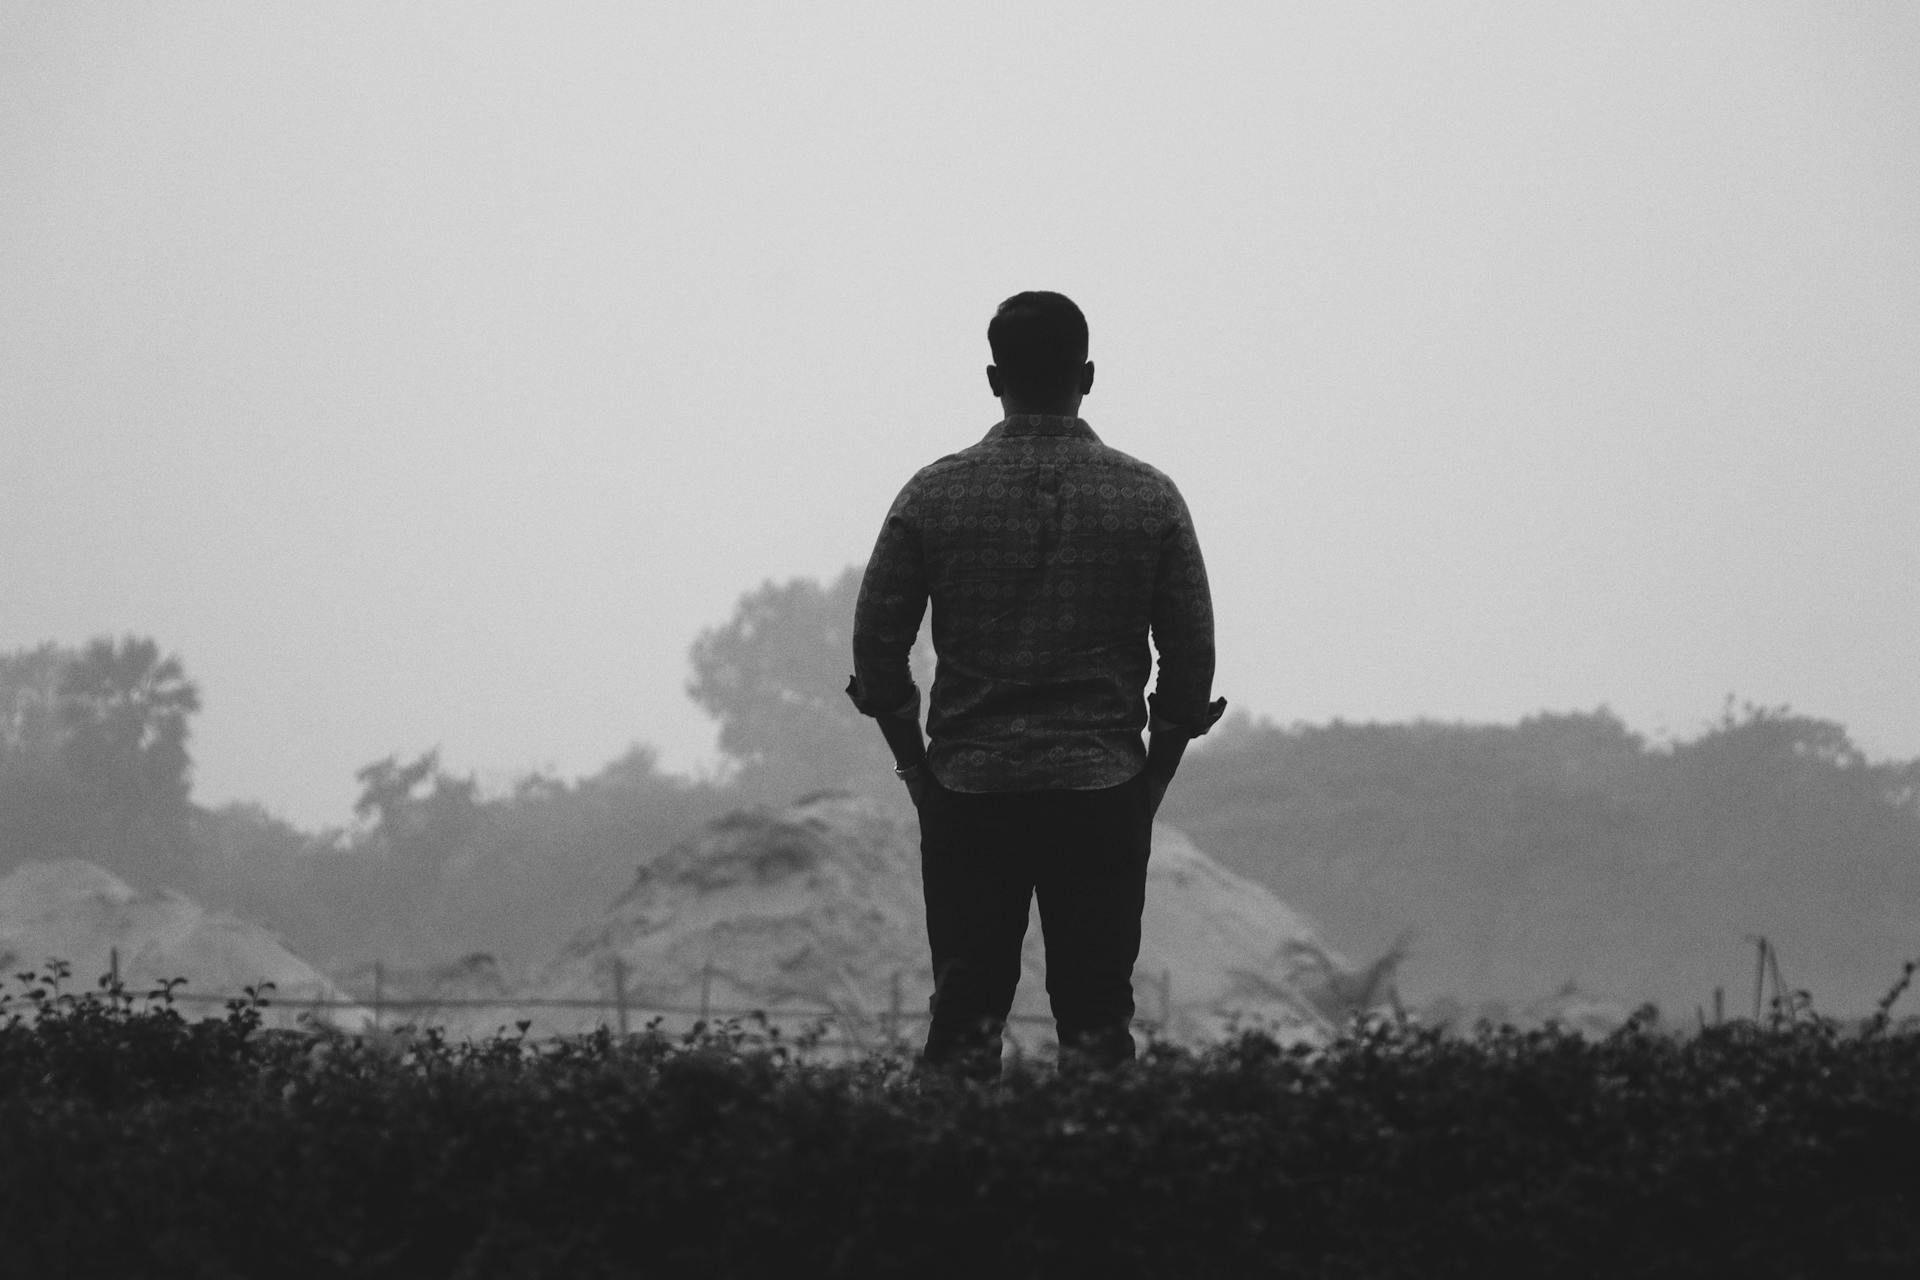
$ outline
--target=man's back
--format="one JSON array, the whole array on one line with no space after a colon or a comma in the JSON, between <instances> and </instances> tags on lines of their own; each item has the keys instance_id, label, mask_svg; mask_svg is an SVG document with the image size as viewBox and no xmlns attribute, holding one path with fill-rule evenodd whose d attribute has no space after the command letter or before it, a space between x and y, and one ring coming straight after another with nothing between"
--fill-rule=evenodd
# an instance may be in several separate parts
<instances>
[{"instance_id":1,"label":"man's back","mask_svg":"<svg viewBox=\"0 0 1920 1280\"><path fill-rule=\"evenodd\" d=\"M928 710L929 756L935 775L948 789L973 792L1105 788L1138 774L1145 757L1140 735L1148 724L1149 634L1161 652L1161 675L1154 705L1166 718L1202 724L1214 662L1206 574L1185 504L1172 481L1153 467L1102 443L1084 421L1067 415L1010 415L977 444L922 468L895 499L870 564L856 613L856 672L875 707L900 705L913 697L904 658L930 599L937 672Z\"/></svg>"},{"instance_id":2,"label":"man's back","mask_svg":"<svg viewBox=\"0 0 1920 1280\"><path fill-rule=\"evenodd\" d=\"M1016 990L1030 907L1037 900L1047 947L1048 985L1063 1061L1115 1065L1133 1058L1131 973L1138 954L1152 821L1190 738L1206 732L1224 710L1224 699L1208 703L1214 656L1208 582L1184 501L1166 475L1102 443L1077 413L1094 377L1084 315L1064 294L1028 291L1002 302L987 330L996 361L986 377L1005 415L983 441L918 471L889 510L856 603L850 697L878 724L919 815L922 877L935 986L923 1064L986 1078L998 1074L1002 1030ZM925 741L907 659L930 600L937 666ZM1152 639L1161 657L1156 692L1144 699Z\"/></svg>"}]
</instances>

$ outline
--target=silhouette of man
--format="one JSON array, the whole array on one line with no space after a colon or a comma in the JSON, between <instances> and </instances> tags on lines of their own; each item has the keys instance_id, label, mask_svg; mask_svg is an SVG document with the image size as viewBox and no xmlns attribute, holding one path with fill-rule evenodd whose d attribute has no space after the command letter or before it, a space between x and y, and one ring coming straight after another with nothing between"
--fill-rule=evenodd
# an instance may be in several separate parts
<instances>
[{"instance_id":1,"label":"silhouette of man","mask_svg":"<svg viewBox=\"0 0 1920 1280\"><path fill-rule=\"evenodd\" d=\"M850 697L882 730L919 815L923 885L935 981L923 1064L981 1078L998 1075L1004 1023L1014 999L1031 899L1037 896L1046 951L1047 987L1064 1063L1109 1066L1134 1058L1132 972L1138 954L1152 821L1189 741L1216 723L1226 702L1208 700L1215 661L1211 601L1203 562L1184 500L1166 474L1102 442L1077 412L1094 379L1085 320L1077 305L1057 292L1023 292L1003 302L990 322L988 382L1005 414L980 442L920 469L892 503L866 570L856 606ZM930 600L936 666L923 741L909 654ZM1159 657L1158 681L1149 699L1150 637Z\"/></svg>"}]
</instances>

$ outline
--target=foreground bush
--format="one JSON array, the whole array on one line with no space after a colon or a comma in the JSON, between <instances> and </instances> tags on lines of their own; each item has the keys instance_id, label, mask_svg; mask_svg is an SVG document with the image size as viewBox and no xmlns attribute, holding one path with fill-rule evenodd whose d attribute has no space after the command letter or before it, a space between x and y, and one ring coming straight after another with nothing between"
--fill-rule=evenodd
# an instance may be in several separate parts
<instances>
[{"instance_id":1,"label":"foreground bush","mask_svg":"<svg viewBox=\"0 0 1920 1280\"><path fill-rule=\"evenodd\" d=\"M1200 1054L1157 1048L1128 1072L1076 1078L1036 1068L989 1087L914 1081L898 1059L835 1066L733 1027L677 1041L656 1034L450 1044L435 1034L357 1037L261 1031L257 1002L235 1002L224 1018L187 1022L161 992L141 1001L112 989L75 998L44 979L31 984L0 1028L0 1229L10 1274L84 1276L761 1276L765 1275L1478 1276L1912 1275L1920 1272L1920 1036L1877 1023L1857 1035L1811 1017L1719 1027L1679 1040L1635 1024L1597 1043L1561 1032L1484 1029L1472 1039L1388 1023L1358 1028L1328 1051L1286 1050L1252 1035Z\"/></svg>"}]
</instances>

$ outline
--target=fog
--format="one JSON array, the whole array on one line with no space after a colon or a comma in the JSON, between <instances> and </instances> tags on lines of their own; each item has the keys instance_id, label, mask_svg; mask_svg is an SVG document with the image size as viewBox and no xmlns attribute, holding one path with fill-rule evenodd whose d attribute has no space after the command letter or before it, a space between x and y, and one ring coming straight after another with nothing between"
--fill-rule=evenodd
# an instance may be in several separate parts
<instances>
[{"instance_id":1,"label":"fog","mask_svg":"<svg viewBox=\"0 0 1920 1280\"><path fill-rule=\"evenodd\" d=\"M1187 496L1209 561L1220 629L1217 692L1277 721L1515 719L1537 710L1609 707L1644 734L1691 736L1734 694L1840 721L1872 756L1920 755L1920 10L1904 4L1315 5L1113 6L117 5L0 0L0 651L133 631L178 654L205 697L192 742L198 800L254 799L304 825L347 822L360 765L437 746L446 765L493 783L537 767L578 776L645 741L678 769L713 764L713 725L685 695L688 644L764 579L831 578L864 558L890 499L915 467L978 438L999 414L982 375L992 306L1020 288L1062 289L1088 311L1099 379L1082 412L1107 441L1169 471Z\"/></svg>"}]
</instances>

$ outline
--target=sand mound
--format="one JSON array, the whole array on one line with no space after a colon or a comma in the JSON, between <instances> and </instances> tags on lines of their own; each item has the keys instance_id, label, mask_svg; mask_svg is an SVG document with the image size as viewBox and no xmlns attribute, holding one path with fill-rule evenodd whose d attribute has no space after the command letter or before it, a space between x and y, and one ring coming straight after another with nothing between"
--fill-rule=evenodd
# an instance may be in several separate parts
<instances>
[{"instance_id":1,"label":"sand mound","mask_svg":"<svg viewBox=\"0 0 1920 1280\"><path fill-rule=\"evenodd\" d=\"M914 826L860 797L827 793L781 811L731 814L644 867L631 888L533 978L531 995L586 1000L607 998L622 980L638 1026L642 1006L679 1020L759 1009L784 1025L800 1025L823 1009L855 1043L877 1043L899 1017L905 1038L918 1038L931 985ZM1216 1036L1233 1023L1268 1026L1287 1039L1321 1039L1354 1010L1384 996L1384 970L1361 972L1324 946L1312 924L1265 889L1212 862L1175 828L1157 826L1135 989L1140 1019L1174 1041L1199 1042ZM1053 1038L1044 988L1043 950L1036 910L1030 926L1013 1033L1025 1046L1040 1047ZM575 1030L606 1016L562 1011L535 1019L541 1029Z\"/></svg>"},{"instance_id":2,"label":"sand mound","mask_svg":"<svg viewBox=\"0 0 1920 1280\"><path fill-rule=\"evenodd\" d=\"M287 951L270 932L227 914L209 910L175 891L141 892L94 864L78 861L25 863L0 879L0 975L43 969L47 959L61 959L73 966L66 990L91 990L116 960L126 990L140 996L165 979L185 977L179 1008L188 1018L222 1013L220 1001L192 998L238 996L246 986L274 982L269 1000L346 999L329 979ZM325 1014L338 1026L356 1028L369 1018L366 1010L348 1008ZM265 1017L266 1026L294 1026L299 1010L270 1005Z\"/></svg>"}]
</instances>

